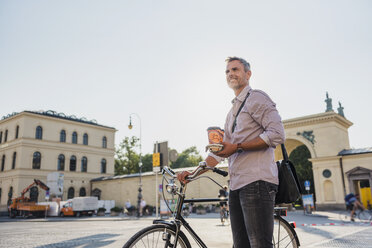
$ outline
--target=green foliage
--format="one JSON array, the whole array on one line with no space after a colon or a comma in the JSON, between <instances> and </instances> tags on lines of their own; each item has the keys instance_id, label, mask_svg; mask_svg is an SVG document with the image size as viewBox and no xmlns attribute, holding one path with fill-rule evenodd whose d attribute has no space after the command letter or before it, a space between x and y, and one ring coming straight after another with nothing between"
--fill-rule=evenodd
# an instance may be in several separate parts
<instances>
[{"instance_id":1,"label":"green foliage","mask_svg":"<svg viewBox=\"0 0 372 248\"><path fill-rule=\"evenodd\" d=\"M97 212L105 212L107 210L105 208L101 207L99 208L98 208Z\"/></svg>"},{"instance_id":2,"label":"green foliage","mask_svg":"<svg viewBox=\"0 0 372 248\"><path fill-rule=\"evenodd\" d=\"M135 137L125 137L116 149L115 154L115 175L139 173L139 164L140 158L139 153L137 153L139 145L139 138ZM170 164L171 168L175 168L190 167L197 166L200 161L202 161L202 158L197 150L195 146L188 148L181 153L178 158L175 162ZM147 172L153 170L152 161L152 154L146 154L142 156L142 172Z\"/></svg>"},{"instance_id":3,"label":"green foliage","mask_svg":"<svg viewBox=\"0 0 372 248\"><path fill-rule=\"evenodd\" d=\"M109 210L112 212L122 212L123 209L120 207L116 206L112 208Z\"/></svg>"},{"instance_id":4,"label":"green foliage","mask_svg":"<svg viewBox=\"0 0 372 248\"><path fill-rule=\"evenodd\" d=\"M314 181L313 177L312 164L308 159L312 157L311 156L310 152L306 146L305 145L301 145L293 150L290 155L289 158L293 163L295 167L297 174L298 178L303 189L304 189L304 181L309 180L311 185L310 186L310 193L313 193L315 199Z\"/></svg>"},{"instance_id":5,"label":"green foliage","mask_svg":"<svg viewBox=\"0 0 372 248\"><path fill-rule=\"evenodd\" d=\"M173 168L177 168L192 167L196 166L203 160L201 156L194 145L191 147L186 149L180 154L179 155L176 161L170 164L170 167Z\"/></svg>"},{"instance_id":6,"label":"green foliage","mask_svg":"<svg viewBox=\"0 0 372 248\"><path fill-rule=\"evenodd\" d=\"M128 174L136 173L139 172L139 156L140 155L135 152L135 148L139 146L138 143L139 139L136 137L125 137L119 145L115 152L115 175Z\"/></svg>"}]
</instances>

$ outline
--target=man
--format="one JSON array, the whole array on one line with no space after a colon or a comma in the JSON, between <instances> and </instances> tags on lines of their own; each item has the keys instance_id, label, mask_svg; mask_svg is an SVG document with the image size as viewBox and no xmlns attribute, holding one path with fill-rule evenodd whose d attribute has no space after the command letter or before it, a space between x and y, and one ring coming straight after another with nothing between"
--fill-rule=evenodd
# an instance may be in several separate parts
<instances>
[{"instance_id":1,"label":"man","mask_svg":"<svg viewBox=\"0 0 372 248\"><path fill-rule=\"evenodd\" d=\"M229 87L233 90L236 98L232 101L233 105L226 118L223 150L214 154L212 152L206 159L207 166L215 166L224 158L228 158L229 164L230 186L229 202L230 218L234 244L234 248L261 247L272 247L273 217L275 198L278 182L278 173L274 158L274 150L277 145L284 143L284 129L275 104L266 93L259 90L254 90L248 85L251 74L250 64L243 59L236 57L227 57L226 78ZM187 183L185 177L191 173L185 171L178 175L180 182Z\"/></svg>"},{"instance_id":2,"label":"man","mask_svg":"<svg viewBox=\"0 0 372 248\"><path fill-rule=\"evenodd\" d=\"M356 221L355 220L354 217L356 210L360 209L365 210L365 208L361 202L360 203L360 198L359 194L353 195L355 194L351 193L345 196L345 201L347 206L348 207L346 208L351 210L350 217L352 222Z\"/></svg>"}]
</instances>

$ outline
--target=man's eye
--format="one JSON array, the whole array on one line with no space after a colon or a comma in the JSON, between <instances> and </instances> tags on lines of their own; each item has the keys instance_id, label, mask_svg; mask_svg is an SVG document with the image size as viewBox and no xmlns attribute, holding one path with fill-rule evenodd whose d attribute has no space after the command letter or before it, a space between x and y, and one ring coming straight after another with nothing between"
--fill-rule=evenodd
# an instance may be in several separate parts
<instances>
[{"instance_id":1,"label":"man's eye","mask_svg":"<svg viewBox=\"0 0 372 248\"><path fill-rule=\"evenodd\" d=\"M229 70L226 70L225 73L228 74L229 72Z\"/></svg>"}]
</instances>

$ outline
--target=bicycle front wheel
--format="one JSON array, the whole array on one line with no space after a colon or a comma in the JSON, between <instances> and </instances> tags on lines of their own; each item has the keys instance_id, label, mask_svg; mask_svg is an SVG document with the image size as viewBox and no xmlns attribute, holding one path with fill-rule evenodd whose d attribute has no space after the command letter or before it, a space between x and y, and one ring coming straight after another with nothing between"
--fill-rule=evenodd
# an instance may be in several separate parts
<instances>
[{"instance_id":1,"label":"bicycle front wheel","mask_svg":"<svg viewBox=\"0 0 372 248\"><path fill-rule=\"evenodd\" d=\"M300 246L299 241L298 243L297 235L293 227L285 220L279 216L275 216L274 219L273 243L273 247L276 248L288 247L289 248L296 248Z\"/></svg>"},{"instance_id":2,"label":"bicycle front wheel","mask_svg":"<svg viewBox=\"0 0 372 248\"><path fill-rule=\"evenodd\" d=\"M153 225L143 229L138 232L132 237L124 244L123 248L160 248L174 247L175 239L175 230L169 226L159 224L157 225ZM186 248L192 248L187 238L183 232L179 230L179 234L177 243L177 247Z\"/></svg>"},{"instance_id":3,"label":"bicycle front wheel","mask_svg":"<svg viewBox=\"0 0 372 248\"><path fill-rule=\"evenodd\" d=\"M359 212L358 217L360 221L364 222L368 222L372 221L372 217L369 211L365 210L363 210Z\"/></svg>"}]
</instances>

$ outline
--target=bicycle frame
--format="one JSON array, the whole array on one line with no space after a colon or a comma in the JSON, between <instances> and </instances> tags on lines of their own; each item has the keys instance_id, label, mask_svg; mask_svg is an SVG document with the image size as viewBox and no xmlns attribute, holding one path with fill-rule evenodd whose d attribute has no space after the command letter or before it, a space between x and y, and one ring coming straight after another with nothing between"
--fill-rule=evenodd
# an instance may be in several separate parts
<instances>
[{"instance_id":1,"label":"bicycle frame","mask_svg":"<svg viewBox=\"0 0 372 248\"><path fill-rule=\"evenodd\" d=\"M182 207L184 203L207 202L215 202L226 201L226 199L214 198L209 198L189 199L185 199L185 196L186 186L181 185L181 186L180 190L178 194L178 199L175 214L174 221L166 221L161 219L155 220L154 219L153 224L163 224L169 226L175 227L176 233L174 248L177 247L178 237L181 226L183 226L190 234L193 238L199 245L200 247L207 248L206 244L205 244L188 223L183 217L181 214L182 212Z\"/></svg>"}]
</instances>

